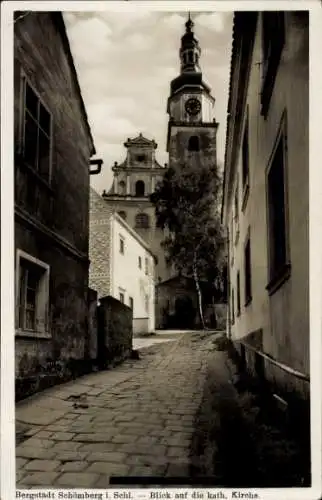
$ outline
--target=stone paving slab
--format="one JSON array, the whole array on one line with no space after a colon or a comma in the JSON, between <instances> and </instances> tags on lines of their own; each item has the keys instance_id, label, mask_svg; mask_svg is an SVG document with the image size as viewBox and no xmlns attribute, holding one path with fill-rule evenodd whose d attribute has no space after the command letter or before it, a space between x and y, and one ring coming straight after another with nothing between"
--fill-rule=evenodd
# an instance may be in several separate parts
<instances>
[{"instance_id":1,"label":"stone paving slab","mask_svg":"<svg viewBox=\"0 0 322 500\"><path fill-rule=\"evenodd\" d=\"M194 430L194 421L202 396L207 359L205 348L212 349L211 335L201 341L198 333L179 333L174 342L155 346L141 355L141 360L134 362L130 361L115 369L93 374L51 390L17 407L17 422L24 420L33 426L39 416L38 425L34 433L17 446L17 488L40 486L76 488L108 487L111 476L144 476L148 475L165 476L177 475L188 477L190 463L196 457L191 457L191 441ZM76 410L66 401L72 395L87 394L88 409ZM50 413L59 412L39 426L47 396L50 403ZM41 407L36 402L42 400ZM192 344L192 338L198 339Z\"/></svg>"}]
</instances>

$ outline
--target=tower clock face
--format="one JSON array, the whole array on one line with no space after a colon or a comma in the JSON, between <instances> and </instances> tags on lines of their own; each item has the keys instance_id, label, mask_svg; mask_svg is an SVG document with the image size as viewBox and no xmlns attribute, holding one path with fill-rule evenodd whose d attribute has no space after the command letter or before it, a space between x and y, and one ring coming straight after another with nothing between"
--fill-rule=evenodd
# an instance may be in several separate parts
<instances>
[{"instance_id":1,"label":"tower clock face","mask_svg":"<svg viewBox=\"0 0 322 500\"><path fill-rule=\"evenodd\" d=\"M188 114L191 115L196 115L199 113L201 109L201 105L200 101L196 98L191 98L187 100L185 104L185 108Z\"/></svg>"}]
</instances>

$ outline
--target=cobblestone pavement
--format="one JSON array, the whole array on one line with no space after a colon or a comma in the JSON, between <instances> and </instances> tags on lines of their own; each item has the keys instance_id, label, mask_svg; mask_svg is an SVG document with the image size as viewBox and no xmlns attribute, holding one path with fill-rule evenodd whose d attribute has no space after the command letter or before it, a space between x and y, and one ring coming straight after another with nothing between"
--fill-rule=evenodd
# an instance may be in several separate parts
<instances>
[{"instance_id":1,"label":"cobblestone pavement","mask_svg":"<svg viewBox=\"0 0 322 500\"><path fill-rule=\"evenodd\" d=\"M18 488L43 487L70 488L108 488L111 476L181 476L188 477L191 461L199 458L190 456L191 442L194 431L194 419L201 401L206 373L207 358L206 353L213 348L213 335L189 332L178 335L175 341L157 345L142 351L140 360L126 362L113 370L91 374L69 383L48 390L18 404L16 412L17 428L16 467Z\"/></svg>"}]
</instances>

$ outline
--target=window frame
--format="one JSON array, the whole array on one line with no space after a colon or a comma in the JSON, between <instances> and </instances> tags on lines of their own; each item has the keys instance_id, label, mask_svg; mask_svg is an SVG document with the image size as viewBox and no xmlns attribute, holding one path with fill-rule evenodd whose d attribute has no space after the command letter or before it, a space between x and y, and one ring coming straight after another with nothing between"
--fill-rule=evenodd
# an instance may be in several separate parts
<instances>
[{"instance_id":1,"label":"window frame","mask_svg":"<svg viewBox=\"0 0 322 500\"><path fill-rule=\"evenodd\" d=\"M151 226L150 215L144 212L138 212L135 217L135 228L138 229L149 229ZM139 219L140 221L140 218L146 221L146 223L138 222ZM142 217L143 215L143 219Z\"/></svg>"},{"instance_id":2,"label":"window frame","mask_svg":"<svg viewBox=\"0 0 322 500\"><path fill-rule=\"evenodd\" d=\"M16 254L16 267L15 276L16 280L15 301L15 332L16 336L19 336L35 338L51 338L49 319L50 296L49 292L50 276L50 265L36 258L20 249L17 249ZM27 329L24 324L22 327L20 324L20 315L21 303L20 299L21 295L21 267L22 269L21 261L23 260L29 262L31 266L34 266L39 268L40 277L38 281L38 288L36 292L35 309L35 329ZM42 325L39 329L39 322Z\"/></svg>"},{"instance_id":3,"label":"window frame","mask_svg":"<svg viewBox=\"0 0 322 500\"><path fill-rule=\"evenodd\" d=\"M236 316L239 317L241 313L241 295L240 290L241 292L240 281L240 272L238 269L236 279L237 297L237 307Z\"/></svg>"},{"instance_id":4,"label":"window frame","mask_svg":"<svg viewBox=\"0 0 322 500\"><path fill-rule=\"evenodd\" d=\"M278 69L285 44L286 34L286 22L285 13L282 11L263 11L261 16L262 46L262 77L261 100L261 112L262 116L267 117L272 96L274 89ZM269 41L267 53L265 55L265 29L272 31L273 22L272 22L274 14L276 17L277 23L281 25L282 29L279 33L278 28L274 29L274 36L270 37L270 32L267 38ZM266 29L265 26L265 17L266 19Z\"/></svg>"},{"instance_id":5,"label":"window frame","mask_svg":"<svg viewBox=\"0 0 322 500\"><path fill-rule=\"evenodd\" d=\"M249 195L250 185L250 149L249 145L250 141L249 126L249 106L247 106L246 116L244 126L242 138L241 156L242 184L242 205L241 210L244 214L246 208ZM247 146L247 151L245 154L245 146Z\"/></svg>"},{"instance_id":6,"label":"window frame","mask_svg":"<svg viewBox=\"0 0 322 500\"><path fill-rule=\"evenodd\" d=\"M35 87L27 76L24 70L21 68L20 75L20 96L19 107L20 105L19 114L19 142L20 142L18 151L22 158L24 163L33 173L38 178L47 185L51 187L52 181L53 153L54 123L53 114ZM39 121L35 122L37 126L37 130L40 129L47 137L49 141L49 159L48 180L39 172L39 168L29 164L25 159L24 155L25 147L25 118L27 110L26 101L26 97L27 85L29 87L36 97L38 101L38 108L40 103L49 115L50 120L49 135L40 126ZM37 155L39 155L38 146L37 144Z\"/></svg>"},{"instance_id":7,"label":"window frame","mask_svg":"<svg viewBox=\"0 0 322 500\"><path fill-rule=\"evenodd\" d=\"M248 229L247 235L245 239L244 248L244 295L245 301L244 306L247 307L252 301L252 269L251 248L251 244L250 229ZM248 248L249 250L249 262L246 254Z\"/></svg>"},{"instance_id":8,"label":"window frame","mask_svg":"<svg viewBox=\"0 0 322 500\"><path fill-rule=\"evenodd\" d=\"M125 253L125 238L121 235L119 235L119 253L122 255L126 254Z\"/></svg>"},{"instance_id":9,"label":"window frame","mask_svg":"<svg viewBox=\"0 0 322 500\"><path fill-rule=\"evenodd\" d=\"M269 295L273 294L290 278L291 272L290 247L289 238L289 209L288 186L287 138L287 113L284 109L280 124L272 150L266 169L265 176L266 200L267 224L267 244L268 273L267 278L268 283L266 287ZM271 199L270 190L270 181L269 177L274 166L274 161L278 152L278 147L282 147L283 165L283 200L284 222L284 232L283 236L284 240L284 262L278 267L273 265L273 247L274 243L273 238L272 213L270 199Z\"/></svg>"},{"instance_id":10,"label":"window frame","mask_svg":"<svg viewBox=\"0 0 322 500\"><path fill-rule=\"evenodd\" d=\"M231 291L231 313L232 311L231 318L231 324L234 325L235 323L235 304L234 293L234 289L232 286Z\"/></svg>"}]
</instances>

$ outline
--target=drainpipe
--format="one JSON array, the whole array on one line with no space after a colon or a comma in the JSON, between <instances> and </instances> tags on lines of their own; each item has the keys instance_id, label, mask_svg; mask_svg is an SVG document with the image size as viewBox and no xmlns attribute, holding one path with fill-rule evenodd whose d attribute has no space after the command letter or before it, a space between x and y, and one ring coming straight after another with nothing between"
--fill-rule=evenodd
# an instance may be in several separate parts
<instances>
[{"instance_id":1,"label":"drainpipe","mask_svg":"<svg viewBox=\"0 0 322 500\"><path fill-rule=\"evenodd\" d=\"M102 173L101 172L103 161L102 159L92 159L91 161L90 159L90 163L89 174L92 175L96 175L100 173ZM92 164L93 165L98 167L95 169L91 169Z\"/></svg>"}]
</instances>

